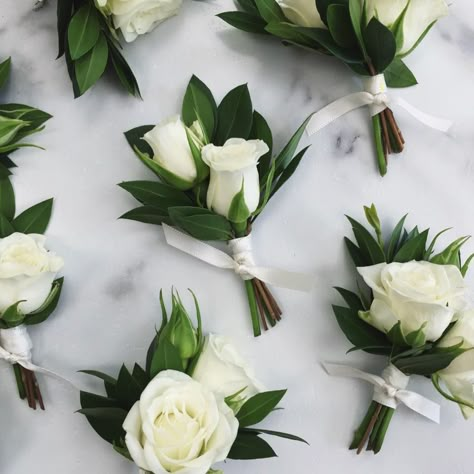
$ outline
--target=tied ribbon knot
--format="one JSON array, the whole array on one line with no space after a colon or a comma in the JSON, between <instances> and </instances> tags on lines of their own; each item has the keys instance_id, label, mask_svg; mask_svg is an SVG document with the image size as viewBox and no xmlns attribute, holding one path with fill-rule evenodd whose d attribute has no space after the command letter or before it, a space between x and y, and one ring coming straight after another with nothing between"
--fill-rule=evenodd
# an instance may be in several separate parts
<instances>
[{"instance_id":1,"label":"tied ribbon knot","mask_svg":"<svg viewBox=\"0 0 474 474\"><path fill-rule=\"evenodd\" d=\"M401 372L398 368L391 364L384 369L381 376L374 375L349 366L326 363L322 363L323 367L328 374L332 376L347 377L366 381L374 386L373 400L384 406L395 409L401 404L436 423L440 423L440 406L436 403L415 392L407 390L410 377Z\"/></svg>"},{"instance_id":2,"label":"tied ribbon knot","mask_svg":"<svg viewBox=\"0 0 474 474\"><path fill-rule=\"evenodd\" d=\"M218 268L232 270L244 280L250 280L256 278L268 284L279 287L301 291L309 291L313 288L314 282L314 278L310 275L278 269L257 266L253 258L251 240L250 235L242 238L233 239L229 241L229 245L232 256L203 242L179 231L165 224L162 224L166 242L171 246L196 258Z\"/></svg>"},{"instance_id":3,"label":"tied ribbon knot","mask_svg":"<svg viewBox=\"0 0 474 474\"><path fill-rule=\"evenodd\" d=\"M372 117L377 115L393 104L398 105L420 122L429 127L446 133L452 127L452 122L448 120L439 118L425 113L415 107L403 99L389 96L384 74L363 78L363 83L364 91L353 93L335 101L314 114L308 123L306 129L307 135L312 135L319 131L334 121L346 114L361 107L368 106Z\"/></svg>"}]
</instances>

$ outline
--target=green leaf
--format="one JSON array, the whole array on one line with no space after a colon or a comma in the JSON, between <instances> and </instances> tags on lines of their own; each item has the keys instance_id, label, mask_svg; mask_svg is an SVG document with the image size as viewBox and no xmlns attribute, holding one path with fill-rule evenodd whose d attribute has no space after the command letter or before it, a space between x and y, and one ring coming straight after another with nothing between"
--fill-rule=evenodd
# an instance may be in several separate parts
<instances>
[{"instance_id":1,"label":"green leaf","mask_svg":"<svg viewBox=\"0 0 474 474\"><path fill-rule=\"evenodd\" d=\"M435 246L438 239L445 233L452 229L450 228L446 228L441 231L434 237L429 246L426 250L424 256L423 255L423 260L429 260L434 251Z\"/></svg>"},{"instance_id":2,"label":"green leaf","mask_svg":"<svg viewBox=\"0 0 474 474\"><path fill-rule=\"evenodd\" d=\"M255 0L236 0L238 5L239 5L242 10L248 13L259 15Z\"/></svg>"},{"instance_id":3,"label":"green leaf","mask_svg":"<svg viewBox=\"0 0 474 474\"><path fill-rule=\"evenodd\" d=\"M366 45L367 52L377 73L383 73L390 65L395 58L396 50L396 42L393 33L376 18L374 17L369 23L364 33L364 41Z\"/></svg>"},{"instance_id":4,"label":"green leaf","mask_svg":"<svg viewBox=\"0 0 474 474\"><path fill-rule=\"evenodd\" d=\"M471 237L469 236L465 236L458 239L453 242L445 249L441 252L430 259L432 263L444 265L458 265L459 261L459 255L460 251L463 246Z\"/></svg>"},{"instance_id":5,"label":"green leaf","mask_svg":"<svg viewBox=\"0 0 474 474\"><path fill-rule=\"evenodd\" d=\"M111 62L119 80L122 85L127 91L131 95L136 97L141 98L141 94L139 86L136 78L132 70L127 62L119 50L115 45L112 40L108 40L108 44Z\"/></svg>"},{"instance_id":6,"label":"green leaf","mask_svg":"<svg viewBox=\"0 0 474 474\"><path fill-rule=\"evenodd\" d=\"M228 459L241 460L264 459L278 456L267 442L254 433L239 432L235 441L228 455Z\"/></svg>"},{"instance_id":7,"label":"green leaf","mask_svg":"<svg viewBox=\"0 0 474 474\"><path fill-rule=\"evenodd\" d=\"M169 207L169 214L175 225L199 240L216 240L227 241L233 238L233 234L231 225L225 217L218 215L207 209L187 206Z\"/></svg>"},{"instance_id":8,"label":"green leaf","mask_svg":"<svg viewBox=\"0 0 474 474\"><path fill-rule=\"evenodd\" d=\"M347 6L349 2L348 0L316 0L315 3L316 3L316 7L320 16L322 21L323 21L327 26L328 22L327 14L329 6L334 4L339 5Z\"/></svg>"},{"instance_id":9,"label":"green leaf","mask_svg":"<svg viewBox=\"0 0 474 474\"><path fill-rule=\"evenodd\" d=\"M124 437L125 433L122 427L124 421L127 415L127 411L116 407L97 407L95 408L83 408L77 412L85 415L91 426L101 438L112 444L117 443Z\"/></svg>"},{"instance_id":10,"label":"green leaf","mask_svg":"<svg viewBox=\"0 0 474 474\"><path fill-rule=\"evenodd\" d=\"M194 122L198 120L205 134L206 143L212 142L214 136L217 119L217 105L211 91L199 78L193 75L189 83L183 100L182 111L182 118L186 126L191 127Z\"/></svg>"},{"instance_id":11,"label":"green leaf","mask_svg":"<svg viewBox=\"0 0 474 474\"><path fill-rule=\"evenodd\" d=\"M385 79L388 87L393 88L404 88L414 86L418 83L414 75L411 71L401 59L395 58L390 65L384 72Z\"/></svg>"},{"instance_id":12,"label":"green leaf","mask_svg":"<svg viewBox=\"0 0 474 474\"><path fill-rule=\"evenodd\" d=\"M53 199L48 199L33 206L23 212L13 220L12 224L16 231L27 234L29 233L44 234L48 226L51 216L53 203Z\"/></svg>"},{"instance_id":13,"label":"green leaf","mask_svg":"<svg viewBox=\"0 0 474 474\"><path fill-rule=\"evenodd\" d=\"M15 230L10 221L2 214L0 214L0 238L4 238L10 235L15 232Z\"/></svg>"},{"instance_id":14,"label":"green leaf","mask_svg":"<svg viewBox=\"0 0 474 474\"><path fill-rule=\"evenodd\" d=\"M245 182L243 179L242 184L240 191L236 194L232 200L228 213L228 220L233 223L241 223L247 221L250 215L250 212L246 204L245 199Z\"/></svg>"},{"instance_id":15,"label":"green leaf","mask_svg":"<svg viewBox=\"0 0 474 474\"><path fill-rule=\"evenodd\" d=\"M58 54L57 58L61 57L65 52L67 41L67 36L68 26L72 17L74 0L57 0L57 21L58 43Z\"/></svg>"},{"instance_id":16,"label":"green leaf","mask_svg":"<svg viewBox=\"0 0 474 474\"><path fill-rule=\"evenodd\" d=\"M107 41L104 35L101 33L98 40L93 49L80 58L75 63L75 74L80 93L83 94L98 81L103 74L106 68L108 62L109 52Z\"/></svg>"},{"instance_id":17,"label":"green leaf","mask_svg":"<svg viewBox=\"0 0 474 474\"><path fill-rule=\"evenodd\" d=\"M454 359L465 352L465 349L458 348L448 351L441 351L410 357L398 359L395 364L401 371L408 375L416 375L429 376L444 369L449 366Z\"/></svg>"},{"instance_id":18,"label":"green leaf","mask_svg":"<svg viewBox=\"0 0 474 474\"><path fill-rule=\"evenodd\" d=\"M88 2L77 11L72 18L69 24L68 31L68 41L70 56L74 61L80 58L92 49L98 41L100 32L100 25L97 11L93 4Z\"/></svg>"},{"instance_id":19,"label":"green leaf","mask_svg":"<svg viewBox=\"0 0 474 474\"><path fill-rule=\"evenodd\" d=\"M7 81L10 74L11 64L11 57L0 63L0 89L4 87Z\"/></svg>"},{"instance_id":20,"label":"green leaf","mask_svg":"<svg viewBox=\"0 0 474 474\"><path fill-rule=\"evenodd\" d=\"M253 215L255 219L263 210L268 202L270 198L272 193L273 183L275 171L275 161L273 161L269 170L264 188L261 190L265 193L261 194L259 206Z\"/></svg>"},{"instance_id":21,"label":"green leaf","mask_svg":"<svg viewBox=\"0 0 474 474\"><path fill-rule=\"evenodd\" d=\"M166 370L174 370L183 372L183 363L180 356L179 351L173 344L166 339L160 341L152 358L150 370L150 378L154 378L159 372Z\"/></svg>"},{"instance_id":22,"label":"green leaf","mask_svg":"<svg viewBox=\"0 0 474 474\"><path fill-rule=\"evenodd\" d=\"M348 6L336 4L332 4L328 6L327 14L328 28L336 43L343 48L355 48L358 44L358 40L354 30Z\"/></svg>"},{"instance_id":23,"label":"green leaf","mask_svg":"<svg viewBox=\"0 0 474 474\"><path fill-rule=\"evenodd\" d=\"M353 262L356 267L358 267L367 266L371 264L367 262L364 255L360 249L360 248L355 245L351 240L346 237L345 236L344 240L346 247Z\"/></svg>"},{"instance_id":24,"label":"green leaf","mask_svg":"<svg viewBox=\"0 0 474 474\"><path fill-rule=\"evenodd\" d=\"M94 370L82 370L79 372L93 376L100 379L104 382L104 386L108 397L116 398L116 386L117 380L114 378L104 373Z\"/></svg>"},{"instance_id":25,"label":"green leaf","mask_svg":"<svg viewBox=\"0 0 474 474\"><path fill-rule=\"evenodd\" d=\"M140 152L149 156L153 156L153 151L149 144L143 139L144 135L153 129L155 125L146 125L137 127L126 132L124 134L128 143L133 150L138 149Z\"/></svg>"},{"instance_id":26,"label":"green leaf","mask_svg":"<svg viewBox=\"0 0 474 474\"><path fill-rule=\"evenodd\" d=\"M140 398L142 391L141 387L137 381L132 376L128 370L125 365L122 365L117 381L116 386L116 398L120 401L121 407L129 411L132 407Z\"/></svg>"},{"instance_id":27,"label":"green leaf","mask_svg":"<svg viewBox=\"0 0 474 474\"><path fill-rule=\"evenodd\" d=\"M64 280L64 278L60 278L54 281L50 292L47 298L40 308L33 312L28 314L25 319L25 324L30 325L40 324L41 323L48 319L48 318L55 310L57 306L59 301Z\"/></svg>"},{"instance_id":28,"label":"green leaf","mask_svg":"<svg viewBox=\"0 0 474 474\"><path fill-rule=\"evenodd\" d=\"M391 345L385 334L382 333L363 321L359 316L357 311L344 307L333 305L333 310L339 325L341 329L348 339L355 347L359 348L370 347L385 348L387 349L366 350L366 352L377 354L385 354L390 353Z\"/></svg>"},{"instance_id":29,"label":"green leaf","mask_svg":"<svg viewBox=\"0 0 474 474\"><path fill-rule=\"evenodd\" d=\"M150 379L147 373L141 366L136 363L134 366L132 373L132 376L138 385L140 389L140 392L143 392L149 383Z\"/></svg>"},{"instance_id":30,"label":"green leaf","mask_svg":"<svg viewBox=\"0 0 474 474\"><path fill-rule=\"evenodd\" d=\"M281 8L279 4L274 0L255 0L256 6L261 16L267 23L276 22L284 22L288 21Z\"/></svg>"},{"instance_id":31,"label":"green leaf","mask_svg":"<svg viewBox=\"0 0 474 474\"><path fill-rule=\"evenodd\" d=\"M0 145L2 149L6 151L6 147L17 141L15 138L20 130L25 127L29 125L26 121L20 119L5 117L0 114Z\"/></svg>"},{"instance_id":32,"label":"green leaf","mask_svg":"<svg viewBox=\"0 0 474 474\"><path fill-rule=\"evenodd\" d=\"M102 408L113 407L120 408L118 400L112 398L106 397L89 392L81 391L80 394L80 402L82 408Z\"/></svg>"},{"instance_id":33,"label":"green leaf","mask_svg":"<svg viewBox=\"0 0 474 474\"><path fill-rule=\"evenodd\" d=\"M267 34L267 31L265 30L266 22L258 15L246 12L234 11L229 12L224 12L216 15L230 25L240 30L245 31L250 33L263 34Z\"/></svg>"},{"instance_id":34,"label":"green leaf","mask_svg":"<svg viewBox=\"0 0 474 474\"><path fill-rule=\"evenodd\" d=\"M389 263L393 262L393 259L396 253L399 249L400 238L403 231L405 222L407 215L405 215L397 224L395 228L392 233L389 244L387 254L387 262Z\"/></svg>"},{"instance_id":35,"label":"green leaf","mask_svg":"<svg viewBox=\"0 0 474 474\"><path fill-rule=\"evenodd\" d=\"M367 52L363 37L362 26L365 26L364 21L364 17L365 15L363 11L365 7L365 0L361 4L360 0L349 0L349 8L350 16L353 28L360 48L363 54L364 58L367 58Z\"/></svg>"},{"instance_id":36,"label":"green leaf","mask_svg":"<svg viewBox=\"0 0 474 474\"><path fill-rule=\"evenodd\" d=\"M249 428L242 428L239 433L253 433L259 435L264 434L294 441L302 442L308 445L310 444L307 441L297 436L290 434L282 432L275 431L262 429L258 428L257 429Z\"/></svg>"},{"instance_id":37,"label":"green leaf","mask_svg":"<svg viewBox=\"0 0 474 474\"><path fill-rule=\"evenodd\" d=\"M272 162L273 136L270 128L264 117L255 110L253 114L252 128L250 134L249 139L257 139L261 140L267 144L269 151L259 159L258 169L260 178L260 183L261 185L265 183L264 176L266 176L270 169Z\"/></svg>"},{"instance_id":38,"label":"green leaf","mask_svg":"<svg viewBox=\"0 0 474 474\"><path fill-rule=\"evenodd\" d=\"M351 223L356 240L363 255L365 263L365 266L386 262L386 258L383 250L375 239L365 227L349 216L346 216Z\"/></svg>"},{"instance_id":39,"label":"green leaf","mask_svg":"<svg viewBox=\"0 0 474 474\"><path fill-rule=\"evenodd\" d=\"M131 210L127 212L120 216L120 219L132 220L144 223L156 225L162 225L162 223L170 224L171 220L164 210L153 206L148 205L144 205Z\"/></svg>"},{"instance_id":40,"label":"green leaf","mask_svg":"<svg viewBox=\"0 0 474 474\"><path fill-rule=\"evenodd\" d=\"M10 220L14 218L15 214L15 196L13 187L9 178L5 178L0 180L0 212L6 219Z\"/></svg>"},{"instance_id":41,"label":"green leaf","mask_svg":"<svg viewBox=\"0 0 474 474\"><path fill-rule=\"evenodd\" d=\"M286 390L279 390L277 391L271 391L259 393L248 399L244 404L236 415L239 422L239 427L246 427L254 425L265 419L274 409L284 396L286 394Z\"/></svg>"},{"instance_id":42,"label":"green leaf","mask_svg":"<svg viewBox=\"0 0 474 474\"><path fill-rule=\"evenodd\" d=\"M249 91L247 85L245 84L237 87L230 91L223 99L218 108L218 122L215 140L215 145L222 145L230 138L239 138L248 139L252 126L253 109Z\"/></svg>"},{"instance_id":43,"label":"green leaf","mask_svg":"<svg viewBox=\"0 0 474 474\"><path fill-rule=\"evenodd\" d=\"M356 311L364 311L364 306L362 302L360 297L356 294L346 289L339 287L335 287L335 289L342 297L348 305L351 310Z\"/></svg>"},{"instance_id":44,"label":"green leaf","mask_svg":"<svg viewBox=\"0 0 474 474\"><path fill-rule=\"evenodd\" d=\"M429 230L426 230L412 238L409 238L400 249L395 256L393 260L395 262L405 263L414 260L418 261L422 260L425 253L426 246Z\"/></svg>"},{"instance_id":45,"label":"green leaf","mask_svg":"<svg viewBox=\"0 0 474 474\"><path fill-rule=\"evenodd\" d=\"M185 193L174 188L166 184L155 181L148 181L143 180L139 181L133 181L120 183L119 186L129 192L136 199L142 203L160 208L163 208L164 205L169 206L181 206L191 205L192 203L191 199Z\"/></svg>"},{"instance_id":46,"label":"green leaf","mask_svg":"<svg viewBox=\"0 0 474 474\"><path fill-rule=\"evenodd\" d=\"M5 322L8 328L12 328L18 326L23 323L25 316L23 312L19 308L19 306L24 300L15 303L10 306L4 310L0 317L3 322Z\"/></svg>"}]
</instances>

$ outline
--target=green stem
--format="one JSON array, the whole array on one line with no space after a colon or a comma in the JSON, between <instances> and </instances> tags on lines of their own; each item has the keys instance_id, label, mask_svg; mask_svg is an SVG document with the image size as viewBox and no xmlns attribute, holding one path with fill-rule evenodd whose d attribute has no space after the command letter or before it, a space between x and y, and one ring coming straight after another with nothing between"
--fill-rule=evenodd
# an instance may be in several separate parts
<instances>
[{"instance_id":1,"label":"green stem","mask_svg":"<svg viewBox=\"0 0 474 474\"><path fill-rule=\"evenodd\" d=\"M258 309L255 292L252 282L252 280L245 280L245 284L249 305L252 322L254 337L257 337L261 335L261 329Z\"/></svg>"},{"instance_id":2,"label":"green stem","mask_svg":"<svg viewBox=\"0 0 474 474\"><path fill-rule=\"evenodd\" d=\"M368 428L370 422L376 410L377 406L377 402L372 401L366 414L360 425L356 431L355 431L353 439L349 449L353 450L358 448Z\"/></svg>"},{"instance_id":3,"label":"green stem","mask_svg":"<svg viewBox=\"0 0 474 474\"><path fill-rule=\"evenodd\" d=\"M383 142L382 133L381 120L379 115L377 115L372 118L374 133L375 142L377 159L380 175L384 177L387 172L387 164Z\"/></svg>"},{"instance_id":4,"label":"green stem","mask_svg":"<svg viewBox=\"0 0 474 474\"><path fill-rule=\"evenodd\" d=\"M383 423L383 420L386 414L388 408L386 406L382 406L379 417L378 418L376 424L375 424L371 433L369 439L367 446L367 451L373 450L374 446L376 443L377 436L380 428Z\"/></svg>"},{"instance_id":5,"label":"green stem","mask_svg":"<svg viewBox=\"0 0 474 474\"><path fill-rule=\"evenodd\" d=\"M21 368L18 364L14 364L13 367L16 381L18 390L19 396L22 400L26 398L26 389L23 380L21 372Z\"/></svg>"},{"instance_id":6,"label":"green stem","mask_svg":"<svg viewBox=\"0 0 474 474\"><path fill-rule=\"evenodd\" d=\"M378 430L377 437L374 444L372 448L376 455L382 448L388 428L395 411L393 408L387 408L385 413L381 424Z\"/></svg>"}]
</instances>

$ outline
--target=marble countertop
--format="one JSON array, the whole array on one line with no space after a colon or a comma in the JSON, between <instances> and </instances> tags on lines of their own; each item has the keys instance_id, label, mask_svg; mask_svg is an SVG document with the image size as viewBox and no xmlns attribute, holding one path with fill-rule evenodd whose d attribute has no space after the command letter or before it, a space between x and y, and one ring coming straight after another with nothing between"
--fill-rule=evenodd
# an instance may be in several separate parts
<instances>
[{"instance_id":1,"label":"marble countertop","mask_svg":"<svg viewBox=\"0 0 474 474\"><path fill-rule=\"evenodd\" d=\"M356 455L346 449L353 431L366 409L371 395L366 383L328 377L319 365L322 360L346 362L368 370L381 371L383 361L363 353L344 355L350 347L334 320L330 305L338 300L333 285L352 286L352 272L341 239L351 231L343 214L362 218L362 205L376 203L385 224L390 225L408 211L408 222L438 230L454 226L456 236L474 233L474 88L474 10L470 2L458 0L451 7L452 16L443 20L408 61L420 84L399 94L427 112L456 120L448 135L430 130L400 111L397 115L408 144L405 154L392 159L389 174L382 180L376 171L367 112L362 109L349 114L304 143L312 146L295 176L267 208L253 234L259 262L317 274L317 288L309 295L276 289L286 314L283 323L257 340L253 340L242 283L233 275L214 269L166 246L160 228L116 219L133 205L133 199L115 185L123 180L148 179L151 174L134 158L121 133L135 126L158 121L178 111L187 81L194 72L220 97L237 84L248 83L256 108L267 117L281 146L309 113L345 94L358 90L357 80L338 62L232 29L213 15L232 8L231 1L185 2L181 14L126 48L126 55L141 84L144 101L129 98L106 80L74 102L64 61L56 59L55 1L38 12L31 11L32 1L3 0L0 15L0 56L13 56L13 76L5 93L9 100L35 105L55 115L35 141L47 151L25 150L18 152L14 183L20 209L53 195L56 199L53 218L48 233L50 247L65 258L65 288L59 309L48 322L31 330L35 343L35 361L65 374L87 390L99 389L95 382L76 372L89 367L116 374L121 362L143 361L150 336L160 318L158 291L173 285L184 293L189 286L198 294L207 331L231 334L268 388L289 388L281 410L264 422L267 428L295 433L307 439L312 446L276 439L271 442L280 457L271 460L250 462L229 461L224 467L226 474L340 473L471 474L474 421L465 422L456 406L437 395L426 380L417 379L410 386L442 404L442 425L436 425L401 407L395 416L382 455ZM35 413L18 400L10 366L0 364L0 421L3 431L0 449L1 474L96 473L133 474L136 469L96 436L82 416L74 413L79 407L78 393L60 382L40 376L48 411Z\"/></svg>"}]
</instances>

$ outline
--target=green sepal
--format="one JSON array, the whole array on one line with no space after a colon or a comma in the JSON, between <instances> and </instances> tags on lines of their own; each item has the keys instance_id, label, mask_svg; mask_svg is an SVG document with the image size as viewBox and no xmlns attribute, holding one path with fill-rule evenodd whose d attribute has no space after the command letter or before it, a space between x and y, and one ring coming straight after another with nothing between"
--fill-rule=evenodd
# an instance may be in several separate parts
<instances>
[{"instance_id":1,"label":"green sepal","mask_svg":"<svg viewBox=\"0 0 474 474\"><path fill-rule=\"evenodd\" d=\"M64 281L64 277L57 279L53 282L51 290L47 298L40 308L39 308L33 312L26 315L24 323L27 325L32 325L39 324L43 322L48 319L50 315L54 312L57 307L60 297Z\"/></svg>"},{"instance_id":2,"label":"green sepal","mask_svg":"<svg viewBox=\"0 0 474 474\"><path fill-rule=\"evenodd\" d=\"M20 310L19 305L26 300L22 300L13 304L7 308L5 310L0 316L0 320L7 328L11 328L16 327L22 324L25 318L25 314Z\"/></svg>"},{"instance_id":3,"label":"green sepal","mask_svg":"<svg viewBox=\"0 0 474 474\"><path fill-rule=\"evenodd\" d=\"M245 183L242 179L242 185L240 191L233 197L228 213L228 220L233 223L239 223L246 222L250 216L250 212L245 201Z\"/></svg>"}]
</instances>

